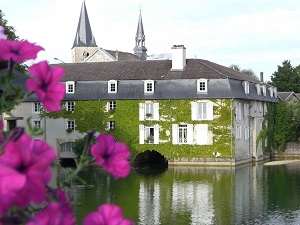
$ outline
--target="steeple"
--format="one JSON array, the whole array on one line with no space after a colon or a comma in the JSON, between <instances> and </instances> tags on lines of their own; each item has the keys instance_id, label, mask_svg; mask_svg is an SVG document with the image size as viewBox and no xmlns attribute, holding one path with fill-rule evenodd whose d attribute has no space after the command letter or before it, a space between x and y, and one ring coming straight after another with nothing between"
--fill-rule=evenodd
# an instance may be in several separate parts
<instances>
[{"instance_id":1,"label":"steeple","mask_svg":"<svg viewBox=\"0 0 300 225\"><path fill-rule=\"evenodd\" d=\"M145 36L144 32L142 19L141 10L140 11L140 12L138 24L135 40L136 44L135 42L134 54L138 56L140 60L146 60L147 56L146 52L147 50L147 48L145 46Z\"/></svg>"},{"instance_id":2,"label":"steeple","mask_svg":"<svg viewBox=\"0 0 300 225\"><path fill-rule=\"evenodd\" d=\"M77 47L97 47L95 39L92 32L88 16L85 4L85 1L83 0L77 29L75 38L74 43L72 48Z\"/></svg>"}]
</instances>

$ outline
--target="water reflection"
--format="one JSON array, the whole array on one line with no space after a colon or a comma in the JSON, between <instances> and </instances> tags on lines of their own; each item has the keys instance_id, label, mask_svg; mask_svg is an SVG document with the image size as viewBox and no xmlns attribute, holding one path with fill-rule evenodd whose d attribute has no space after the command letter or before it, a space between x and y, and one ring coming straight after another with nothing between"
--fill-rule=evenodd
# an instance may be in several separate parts
<instances>
[{"instance_id":1,"label":"water reflection","mask_svg":"<svg viewBox=\"0 0 300 225\"><path fill-rule=\"evenodd\" d=\"M81 174L88 184L83 185L75 181L71 192L75 199L81 204L75 207L75 212L79 225L87 213L97 209L99 204L108 203L119 204L123 208L126 219L134 220L138 225L177 224L276 224L300 224L300 163L295 163L277 166L265 166L261 163L253 165L247 165L236 168L186 167L172 167L161 173L146 173L133 170L127 178L116 180L98 167L89 168ZM57 175L63 177L62 172L58 171Z\"/></svg>"}]
</instances>

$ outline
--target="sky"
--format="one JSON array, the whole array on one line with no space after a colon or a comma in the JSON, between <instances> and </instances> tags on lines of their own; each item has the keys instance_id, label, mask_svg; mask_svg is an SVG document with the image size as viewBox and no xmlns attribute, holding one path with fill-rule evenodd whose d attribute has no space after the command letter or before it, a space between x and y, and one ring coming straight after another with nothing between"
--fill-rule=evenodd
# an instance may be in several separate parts
<instances>
[{"instance_id":1,"label":"sky","mask_svg":"<svg viewBox=\"0 0 300 225\"><path fill-rule=\"evenodd\" d=\"M103 0L85 0L90 22L98 47L110 50L118 50L132 53L135 45L135 37L139 15L141 10L146 40L147 54L171 53L171 46L176 45L185 45L187 58L193 58L204 59L225 66L233 64L239 65L241 69L252 69L258 77L263 71L265 81L269 81L270 77L285 60L289 60L294 67L300 65L300 0L254 0L250 1L234 0L115 0L111 1ZM0 0L0 9L5 14L4 19L8 20L8 24L16 29L16 34L21 38L37 44L45 48L43 52L39 53L36 62L47 59L51 64L59 63L59 59L66 63L71 62L71 50L75 37L81 7L84 0Z\"/></svg>"}]
</instances>

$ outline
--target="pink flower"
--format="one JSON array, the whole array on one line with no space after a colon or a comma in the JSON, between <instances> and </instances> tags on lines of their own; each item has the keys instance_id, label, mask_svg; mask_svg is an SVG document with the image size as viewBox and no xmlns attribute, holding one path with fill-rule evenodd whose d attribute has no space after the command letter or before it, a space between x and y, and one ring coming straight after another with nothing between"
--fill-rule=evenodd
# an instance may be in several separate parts
<instances>
[{"instance_id":1,"label":"pink flower","mask_svg":"<svg viewBox=\"0 0 300 225\"><path fill-rule=\"evenodd\" d=\"M129 174L130 170L130 166L128 160L127 162L127 158L131 155L129 150L125 144L121 142L115 142L114 136L110 135L102 134L97 137L97 142L91 148L91 153L95 158L97 163L103 166L104 169L113 175L116 179L120 177L125 177Z\"/></svg>"},{"instance_id":2,"label":"pink flower","mask_svg":"<svg viewBox=\"0 0 300 225\"><path fill-rule=\"evenodd\" d=\"M40 46L28 42L27 40L23 41L16 41L1 39L0 44L0 57L5 60L12 60L19 63L23 63L25 61L29 59L36 59L38 51L45 50Z\"/></svg>"},{"instance_id":3,"label":"pink flower","mask_svg":"<svg viewBox=\"0 0 300 225\"><path fill-rule=\"evenodd\" d=\"M4 33L4 27L0 26L0 39L7 39L7 37Z\"/></svg>"},{"instance_id":4,"label":"pink flower","mask_svg":"<svg viewBox=\"0 0 300 225\"><path fill-rule=\"evenodd\" d=\"M60 67L50 67L46 61L43 61L34 65L29 68L29 73L32 75L33 79L27 80L26 84L28 91L34 91L47 110L52 111L60 111L61 109L60 104L64 96L65 92L65 85L58 80L65 74L64 70Z\"/></svg>"},{"instance_id":5,"label":"pink flower","mask_svg":"<svg viewBox=\"0 0 300 225\"><path fill-rule=\"evenodd\" d=\"M104 204L99 207L97 211L91 212L91 213L87 215L83 222L83 225L131 225L135 224L133 222L126 219L123 219L123 215L122 211L120 207L116 205L115 205Z\"/></svg>"},{"instance_id":6,"label":"pink flower","mask_svg":"<svg viewBox=\"0 0 300 225\"><path fill-rule=\"evenodd\" d=\"M32 140L30 136L26 134L22 134L18 139L9 141L5 147L4 153L0 158L0 177L1 183L0 194L0 199L7 198L5 208L14 205L25 207L29 205L32 201L37 204L47 199L46 198L46 189L45 185L51 180L51 174L50 165L54 160L56 156L54 150L49 145L42 141L38 140ZM5 196L8 191L9 193L9 197ZM8 182L1 182L4 181Z\"/></svg>"},{"instance_id":7,"label":"pink flower","mask_svg":"<svg viewBox=\"0 0 300 225\"><path fill-rule=\"evenodd\" d=\"M27 225L74 225L76 222L75 218L73 215L73 209L69 204L66 199L65 193L61 190L57 191L58 198L58 202L49 202L47 206L41 211L36 214L34 219L32 220L25 224Z\"/></svg>"}]
</instances>

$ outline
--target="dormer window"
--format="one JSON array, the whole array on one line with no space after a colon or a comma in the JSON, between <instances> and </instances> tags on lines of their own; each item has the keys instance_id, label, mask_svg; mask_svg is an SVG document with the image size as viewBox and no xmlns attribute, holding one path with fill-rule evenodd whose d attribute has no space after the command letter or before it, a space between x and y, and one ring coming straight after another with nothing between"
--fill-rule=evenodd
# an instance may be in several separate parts
<instances>
[{"instance_id":1,"label":"dormer window","mask_svg":"<svg viewBox=\"0 0 300 225\"><path fill-rule=\"evenodd\" d=\"M261 93L260 84L256 84L255 87L256 85L257 94L260 95L261 95Z\"/></svg>"},{"instance_id":2,"label":"dormer window","mask_svg":"<svg viewBox=\"0 0 300 225\"><path fill-rule=\"evenodd\" d=\"M249 82L247 81L243 81L243 86L245 94L249 94Z\"/></svg>"},{"instance_id":3,"label":"dormer window","mask_svg":"<svg viewBox=\"0 0 300 225\"><path fill-rule=\"evenodd\" d=\"M274 93L274 98L277 98L277 87L273 87Z\"/></svg>"},{"instance_id":4,"label":"dormer window","mask_svg":"<svg viewBox=\"0 0 300 225\"><path fill-rule=\"evenodd\" d=\"M262 87L262 92L265 97L266 95L266 86L264 84Z\"/></svg>"},{"instance_id":5,"label":"dormer window","mask_svg":"<svg viewBox=\"0 0 300 225\"><path fill-rule=\"evenodd\" d=\"M148 80L144 81L144 93L154 93L154 81L152 80Z\"/></svg>"},{"instance_id":6,"label":"dormer window","mask_svg":"<svg viewBox=\"0 0 300 225\"><path fill-rule=\"evenodd\" d=\"M66 82L66 93L75 93L75 82L73 81L70 81Z\"/></svg>"},{"instance_id":7,"label":"dormer window","mask_svg":"<svg viewBox=\"0 0 300 225\"><path fill-rule=\"evenodd\" d=\"M197 93L207 93L207 79L198 79L197 82Z\"/></svg>"},{"instance_id":8,"label":"dormer window","mask_svg":"<svg viewBox=\"0 0 300 225\"><path fill-rule=\"evenodd\" d=\"M108 83L108 93L117 93L117 81L115 80L109 80Z\"/></svg>"},{"instance_id":9,"label":"dormer window","mask_svg":"<svg viewBox=\"0 0 300 225\"><path fill-rule=\"evenodd\" d=\"M267 88L269 89L270 96L272 99L274 95L273 88L273 87L269 87L271 88Z\"/></svg>"}]
</instances>

